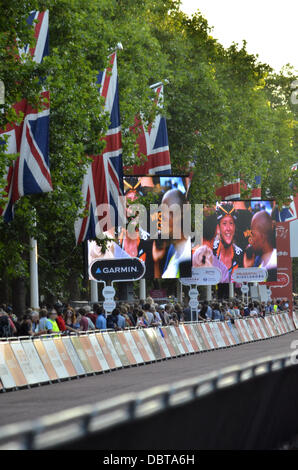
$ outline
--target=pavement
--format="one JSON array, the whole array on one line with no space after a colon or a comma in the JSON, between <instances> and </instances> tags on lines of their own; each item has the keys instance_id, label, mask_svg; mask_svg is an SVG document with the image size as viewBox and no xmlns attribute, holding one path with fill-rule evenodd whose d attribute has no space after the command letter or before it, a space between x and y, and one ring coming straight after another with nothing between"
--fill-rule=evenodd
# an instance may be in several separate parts
<instances>
[{"instance_id":1,"label":"pavement","mask_svg":"<svg viewBox=\"0 0 298 470\"><path fill-rule=\"evenodd\" d=\"M0 426L30 420L76 406L94 403L129 392L139 392L157 385L168 384L181 380L203 375L230 366L244 363L251 360L261 358L266 356L292 352L291 342L298 339L298 330L279 337L258 341L229 348L209 351L160 362L122 369L94 376L84 377L77 379L14 391L5 392L0 394Z\"/></svg>"}]
</instances>

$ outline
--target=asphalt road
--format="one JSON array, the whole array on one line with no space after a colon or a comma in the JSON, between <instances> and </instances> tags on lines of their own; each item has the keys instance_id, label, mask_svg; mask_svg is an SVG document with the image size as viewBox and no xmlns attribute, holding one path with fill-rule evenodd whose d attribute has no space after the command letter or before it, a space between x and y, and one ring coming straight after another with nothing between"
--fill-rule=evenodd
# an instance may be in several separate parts
<instances>
[{"instance_id":1,"label":"asphalt road","mask_svg":"<svg viewBox=\"0 0 298 470\"><path fill-rule=\"evenodd\" d=\"M146 365L118 370L107 373L64 382L45 385L22 390L0 393L0 426L7 424L29 420L69 408L81 405L93 403L125 393L142 391L153 386L171 383L176 381L203 375L215 370L271 355L291 352L291 342L298 339L298 331L294 331L283 336L266 340L263 340L226 349L215 350Z\"/></svg>"}]
</instances>

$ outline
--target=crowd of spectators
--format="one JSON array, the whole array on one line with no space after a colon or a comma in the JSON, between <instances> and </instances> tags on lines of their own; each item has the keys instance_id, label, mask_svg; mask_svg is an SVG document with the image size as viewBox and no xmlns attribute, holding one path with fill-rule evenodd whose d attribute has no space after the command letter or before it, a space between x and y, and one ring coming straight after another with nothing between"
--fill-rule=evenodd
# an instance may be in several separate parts
<instances>
[{"instance_id":1,"label":"crowd of spectators","mask_svg":"<svg viewBox=\"0 0 298 470\"><path fill-rule=\"evenodd\" d=\"M38 336L46 334L59 333L68 334L83 331L112 329L117 330L132 327L143 327L176 325L180 322L187 322L195 319L189 306L178 303L158 304L149 296L145 302L140 301L136 303L119 302L111 314L107 315L102 306L98 303L75 309L69 305L58 303L51 307L43 307L38 312L28 308L22 318L17 317L10 306L4 305L0 306L0 337L25 336ZM263 316L288 310L289 303L287 299L264 302L251 302L246 306L237 300L233 301L211 302L205 301L199 305L198 316L199 321L229 321L248 316Z\"/></svg>"}]
</instances>

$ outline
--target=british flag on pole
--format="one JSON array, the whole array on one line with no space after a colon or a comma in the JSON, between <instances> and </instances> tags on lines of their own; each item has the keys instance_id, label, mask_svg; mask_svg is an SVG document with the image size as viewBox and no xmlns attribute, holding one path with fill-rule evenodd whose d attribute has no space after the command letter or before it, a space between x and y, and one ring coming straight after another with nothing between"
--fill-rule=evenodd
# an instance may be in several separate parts
<instances>
[{"instance_id":1,"label":"british flag on pole","mask_svg":"<svg viewBox=\"0 0 298 470\"><path fill-rule=\"evenodd\" d=\"M116 52L110 55L108 68L98 74L98 84L100 88L100 93L105 99L105 111L110 114L110 125L107 133L104 139L106 143L106 147L101 155L92 156L93 161L90 164L84 177L82 185L82 196L85 203L85 210L89 211L86 217L79 217L75 222L75 233L77 245L86 240L95 239L97 235L98 224L102 218L97 208L102 204L109 204L115 216L115 225L117 228L118 220L118 210L119 204L118 199L123 193L122 187L123 183L122 150L118 86L117 63L117 57Z\"/></svg>"},{"instance_id":2,"label":"british flag on pole","mask_svg":"<svg viewBox=\"0 0 298 470\"><path fill-rule=\"evenodd\" d=\"M41 94L41 99L44 104L42 112L31 107L25 98L13 106L17 114L22 113L24 114L21 124L8 126L4 129L0 130L0 138L7 135L7 147L6 152L10 154L19 153L19 157L14 161L12 166L7 169L7 184L5 188L7 202L4 208L0 208L0 213L8 223L12 220L14 213L14 205L18 199L25 195L41 193L52 191L52 186L49 163L49 150L48 146L49 138L49 92L44 90ZM32 12L27 23L33 27L36 41L34 48L25 47L21 52L29 52L34 60L38 63L42 62L44 56L48 54L48 37L49 15L47 10L43 12Z\"/></svg>"},{"instance_id":3,"label":"british flag on pole","mask_svg":"<svg viewBox=\"0 0 298 470\"><path fill-rule=\"evenodd\" d=\"M158 114L153 123L149 125L147 130L142 120L136 117L136 126L140 128L140 133L136 141L139 147L138 156L144 155L147 159L143 165L135 165L132 167L133 175L144 175L148 174L157 175L171 175L171 167L168 137L166 120L162 115ZM160 106L163 102L163 83L159 83L151 86L151 87L156 93L156 100Z\"/></svg>"}]
</instances>

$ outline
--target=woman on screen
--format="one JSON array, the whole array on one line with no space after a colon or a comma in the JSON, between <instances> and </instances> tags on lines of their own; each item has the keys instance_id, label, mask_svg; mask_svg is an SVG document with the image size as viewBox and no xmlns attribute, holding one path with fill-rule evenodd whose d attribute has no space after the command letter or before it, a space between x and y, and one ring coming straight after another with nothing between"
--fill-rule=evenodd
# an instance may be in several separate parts
<instances>
[{"instance_id":1,"label":"woman on screen","mask_svg":"<svg viewBox=\"0 0 298 470\"><path fill-rule=\"evenodd\" d=\"M227 267L229 274L229 280L231 280L232 273L238 268L243 266L243 250L238 246L234 242L236 227L235 223L237 219L235 208L232 202L222 202L216 204L217 228L217 232L218 234L213 243L213 254Z\"/></svg>"}]
</instances>

